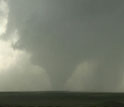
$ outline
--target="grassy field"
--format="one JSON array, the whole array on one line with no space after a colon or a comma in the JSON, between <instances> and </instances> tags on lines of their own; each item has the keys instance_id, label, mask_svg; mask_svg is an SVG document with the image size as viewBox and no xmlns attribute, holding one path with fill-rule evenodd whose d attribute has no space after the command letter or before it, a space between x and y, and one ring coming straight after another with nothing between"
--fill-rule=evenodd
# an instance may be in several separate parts
<instances>
[{"instance_id":1,"label":"grassy field","mask_svg":"<svg viewBox=\"0 0 124 107\"><path fill-rule=\"evenodd\" d=\"M124 93L90 93L84 92L86 93L80 92L59 92L53 91L55 92L1 92L0 95L0 104L1 106L6 105L7 107L7 105L11 107L14 106L19 106L24 107L22 106L43 107L45 106L50 107L79 107L97 107L97 105L101 105L101 107L105 105L110 105L110 107L113 103L113 106L111 107L114 107L114 105L119 105L119 104L123 105L124 99Z\"/></svg>"}]
</instances>

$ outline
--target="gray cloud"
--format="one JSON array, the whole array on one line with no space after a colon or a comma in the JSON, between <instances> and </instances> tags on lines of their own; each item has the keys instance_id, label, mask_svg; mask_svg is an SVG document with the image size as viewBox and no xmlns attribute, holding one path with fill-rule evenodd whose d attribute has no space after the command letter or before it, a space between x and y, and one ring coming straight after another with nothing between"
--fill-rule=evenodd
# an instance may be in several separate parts
<instances>
[{"instance_id":1,"label":"gray cloud","mask_svg":"<svg viewBox=\"0 0 124 107\"><path fill-rule=\"evenodd\" d=\"M9 61L11 61L11 66L7 67L6 65L6 67L2 67L2 70L0 67L0 82L1 88L0 86L0 91L45 91L52 90L52 87L50 82L49 77L45 71L41 68L37 66L32 65L29 61L30 61L30 60L26 54L27 53L23 54L18 53L18 55L16 56L12 56L16 59L14 61L10 60ZM6 63L4 62L7 66L7 62ZM9 60L5 60L7 61Z\"/></svg>"},{"instance_id":2,"label":"gray cloud","mask_svg":"<svg viewBox=\"0 0 124 107\"><path fill-rule=\"evenodd\" d=\"M16 44L16 48L24 49L28 51L28 52L32 54L32 63L39 66L43 67L48 73L52 80L54 87L55 85L55 90L63 89L65 82L70 78L72 74L75 70L78 65L85 60L90 60L94 59L99 60L99 65L94 73L89 80L91 81L87 84L92 84L92 79L95 79L94 86L99 90L103 90L103 85L107 80L111 84L106 85L107 89L111 90L115 87L117 87L121 80L122 76L122 71L118 71L119 67L122 62L121 59L123 55L123 45L124 47L123 39L124 39L123 35L124 33L123 28L124 26L123 21L124 15L123 17L123 12L124 8L123 7L124 1L122 0L62 0L25 0L9 0L10 13L8 29L8 33L12 31L12 29L18 28L20 36L19 42ZM109 79L105 80L106 76Z\"/></svg>"},{"instance_id":3,"label":"gray cloud","mask_svg":"<svg viewBox=\"0 0 124 107\"><path fill-rule=\"evenodd\" d=\"M15 46L16 42L18 42L19 38L18 30L17 28L13 28L14 31L12 31L8 33L6 33L8 22L9 10L7 2L5 0L1 0L0 3L0 13L1 11L0 18L0 91L41 91L52 90L52 85L51 85L49 77L43 68L39 66L32 64L30 60L31 54L24 50L16 49ZM5 38L6 35L6 40Z\"/></svg>"},{"instance_id":4,"label":"gray cloud","mask_svg":"<svg viewBox=\"0 0 124 107\"><path fill-rule=\"evenodd\" d=\"M18 50L13 49L13 47L11 45L11 39L10 41L0 40L0 74L0 91L41 91L52 90L52 86L50 82L49 76L47 74L44 69L39 66L33 65L30 61L30 54L25 51Z\"/></svg>"}]
</instances>

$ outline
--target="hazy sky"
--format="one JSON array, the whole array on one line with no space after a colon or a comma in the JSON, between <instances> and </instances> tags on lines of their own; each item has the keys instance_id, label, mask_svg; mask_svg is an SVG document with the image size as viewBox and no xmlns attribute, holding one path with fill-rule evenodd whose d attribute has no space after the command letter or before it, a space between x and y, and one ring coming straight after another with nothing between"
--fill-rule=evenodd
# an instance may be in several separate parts
<instances>
[{"instance_id":1,"label":"hazy sky","mask_svg":"<svg viewBox=\"0 0 124 107\"><path fill-rule=\"evenodd\" d=\"M39 90L44 91L52 90L83 91L112 91L117 92L124 91L124 49L124 7L124 0L0 0L0 86L0 91L35 91Z\"/></svg>"}]
</instances>

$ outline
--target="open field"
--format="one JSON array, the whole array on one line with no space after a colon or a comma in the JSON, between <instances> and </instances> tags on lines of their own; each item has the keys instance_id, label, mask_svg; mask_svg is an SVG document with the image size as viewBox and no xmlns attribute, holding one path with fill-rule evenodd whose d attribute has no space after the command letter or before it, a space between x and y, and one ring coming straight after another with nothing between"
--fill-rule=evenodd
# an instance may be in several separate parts
<instances>
[{"instance_id":1,"label":"open field","mask_svg":"<svg viewBox=\"0 0 124 107\"><path fill-rule=\"evenodd\" d=\"M20 107L103 107L105 106L110 107L110 106L112 107L117 106L115 107L120 107L120 106L124 107L123 105L124 99L124 93L93 93L71 92L58 92L54 91L52 92L1 92L0 95L0 107L4 107L8 106L13 107L11 106Z\"/></svg>"}]
</instances>

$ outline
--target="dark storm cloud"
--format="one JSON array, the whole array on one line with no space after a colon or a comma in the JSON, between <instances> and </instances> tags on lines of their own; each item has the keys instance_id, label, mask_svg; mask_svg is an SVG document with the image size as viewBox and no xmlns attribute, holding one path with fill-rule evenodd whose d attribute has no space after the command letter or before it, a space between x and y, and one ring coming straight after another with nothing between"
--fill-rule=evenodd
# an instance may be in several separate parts
<instances>
[{"instance_id":1,"label":"dark storm cloud","mask_svg":"<svg viewBox=\"0 0 124 107\"><path fill-rule=\"evenodd\" d=\"M6 30L8 23L9 9L6 0L1 0L0 3L0 91L39 91L44 90L44 91L48 90L52 90L52 87L50 83L49 76L48 77L47 72L43 71L45 70L39 66L35 65L32 64L30 60L30 54L26 51L20 50L16 48L13 48L14 44L18 41L18 29L13 28L14 31L13 32L10 30L12 33L12 35L9 31L6 35ZM4 39L5 35L7 40ZM9 37L11 34L11 38Z\"/></svg>"},{"instance_id":2,"label":"dark storm cloud","mask_svg":"<svg viewBox=\"0 0 124 107\"><path fill-rule=\"evenodd\" d=\"M62 89L62 88L66 81L71 75L74 71L77 65L85 60L94 59L100 60L100 63L97 69L90 79L91 81L89 84L94 84L97 89L102 90L102 83L106 82L104 77L108 76L107 82L109 80L111 85L107 85L108 89L112 89L118 85L120 81L123 73L118 71L121 60L124 45L123 41L124 37L123 36L124 32L123 30L124 26L123 21L124 16L123 15L124 8L123 7L124 1L122 0L62 0L13 0L9 0L10 14L9 20L10 19L8 28L9 32L16 28L19 30L20 38L19 42L16 44L16 48L25 49L31 53L32 53L32 63L39 65L47 70L47 71L51 77L53 83L57 90ZM92 83L92 79L95 79L94 83Z\"/></svg>"}]
</instances>

